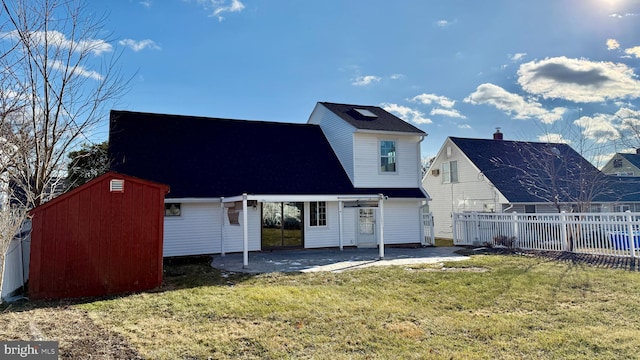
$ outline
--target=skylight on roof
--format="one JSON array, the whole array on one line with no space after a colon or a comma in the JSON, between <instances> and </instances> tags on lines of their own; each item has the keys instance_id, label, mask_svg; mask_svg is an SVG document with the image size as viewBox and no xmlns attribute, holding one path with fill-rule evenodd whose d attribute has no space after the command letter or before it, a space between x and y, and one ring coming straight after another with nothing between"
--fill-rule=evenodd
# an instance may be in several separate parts
<instances>
[{"instance_id":1,"label":"skylight on roof","mask_svg":"<svg viewBox=\"0 0 640 360\"><path fill-rule=\"evenodd\" d=\"M360 108L353 109L361 115L368 118L377 118L378 116L369 110Z\"/></svg>"}]
</instances>

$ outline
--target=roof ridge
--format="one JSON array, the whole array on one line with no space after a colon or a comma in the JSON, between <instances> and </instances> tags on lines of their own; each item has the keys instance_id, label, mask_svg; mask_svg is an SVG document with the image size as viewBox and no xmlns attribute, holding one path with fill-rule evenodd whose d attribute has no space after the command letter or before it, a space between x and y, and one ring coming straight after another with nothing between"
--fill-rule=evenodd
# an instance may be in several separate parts
<instances>
[{"instance_id":1,"label":"roof ridge","mask_svg":"<svg viewBox=\"0 0 640 360\"><path fill-rule=\"evenodd\" d=\"M124 110L117 110L113 109L110 111L111 117L115 114L141 115L146 116L151 116L161 118L174 118L196 120L209 121L213 120L217 121L242 122L268 124L297 125L307 126L310 125L316 126L315 124L301 123L296 123L280 121L267 120L245 119L239 119L215 117L192 115L169 114L148 112L143 112ZM135 121L139 118L134 118Z\"/></svg>"}]
</instances>

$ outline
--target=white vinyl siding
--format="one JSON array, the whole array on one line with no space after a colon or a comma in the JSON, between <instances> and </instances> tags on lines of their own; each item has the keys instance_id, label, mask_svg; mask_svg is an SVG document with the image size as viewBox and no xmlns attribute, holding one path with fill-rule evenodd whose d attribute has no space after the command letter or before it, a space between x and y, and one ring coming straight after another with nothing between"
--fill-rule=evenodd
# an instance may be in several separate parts
<instances>
[{"instance_id":1,"label":"white vinyl siding","mask_svg":"<svg viewBox=\"0 0 640 360\"><path fill-rule=\"evenodd\" d=\"M220 203L205 203L203 204L181 204L181 216L171 217L165 217L164 224L164 233L163 256L167 257L174 256L197 255L214 253L220 251Z\"/></svg>"},{"instance_id":2,"label":"white vinyl siding","mask_svg":"<svg viewBox=\"0 0 640 360\"><path fill-rule=\"evenodd\" d=\"M339 232L338 209L338 202L326 202L327 218L327 226L309 226L310 213L309 212L309 203L305 203L305 220L304 239L305 248L312 248L335 247L339 247Z\"/></svg>"},{"instance_id":3,"label":"white vinyl siding","mask_svg":"<svg viewBox=\"0 0 640 360\"><path fill-rule=\"evenodd\" d=\"M307 123L319 125L351 181L354 181L353 133L356 129L321 104L317 104Z\"/></svg>"},{"instance_id":4,"label":"white vinyl siding","mask_svg":"<svg viewBox=\"0 0 640 360\"><path fill-rule=\"evenodd\" d=\"M220 253L222 248L220 243L223 232L225 241L225 252L242 252L243 238L242 213L240 217L241 226L230 225L225 211L225 225L221 230L222 210L219 203L181 203L181 217L165 217L164 224L164 234L163 257L211 254ZM259 211L249 207L248 211L249 227L249 251L260 250L260 227Z\"/></svg>"},{"instance_id":5,"label":"white vinyl siding","mask_svg":"<svg viewBox=\"0 0 640 360\"><path fill-rule=\"evenodd\" d=\"M365 133L356 133L354 137L354 159L356 166L354 170L355 187L419 187L419 151L417 151L418 146L420 140L420 136L394 136L396 143L396 172L385 173L380 171L380 153L379 146L381 140L388 140L389 138L381 135Z\"/></svg>"},{"instance_id":6,"label":"white vinyl siding","mask_svg":"<svg viewBox=\"0 0 640 360\"><path fill-rule=\"evenodd\" d=\"M398 201L388 200L384 202L384 240L385 244L400 244L421 243L421 228L420 209L421 203L418 201Z\"/></svg>"},{"instance_id":7,"label":"white vinyl siding","mask_svg":"<svg viewBox=\"0 0 640 360\"><path fill-rule=\"evenodd\" d=\"M436 237L452 239L452 213L456 212L487 211L501 211L501 204L508 202L493 186L490 181L480 174L478 170L458 148L448 139L434 160L423 181L423 186L431 198L429 202L429 208L434 217L434 229ZM458 181L446 183L443 180L443 170L435 175L432 169L443 169L441 164L456 161Z\"/></svg>"}]
</instances>

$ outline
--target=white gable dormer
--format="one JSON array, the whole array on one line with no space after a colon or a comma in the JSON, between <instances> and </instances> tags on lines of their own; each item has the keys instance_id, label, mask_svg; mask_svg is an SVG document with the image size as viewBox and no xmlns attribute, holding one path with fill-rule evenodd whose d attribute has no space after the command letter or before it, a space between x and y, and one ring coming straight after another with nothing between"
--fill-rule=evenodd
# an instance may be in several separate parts
<instances>
[{"instance_id":1,"label":"white gable dormer","mask_svg":"<svg viewBox=\"0 0 640 360\"><path fill-rule=\"evenodd\" d=\"M427 134L393 115L378 107L328 103L320 102L316 106L307 123L319 125L354 186L355 187L404 188L415 188L421 186L420 169L420 143Z\"/></svg>"}]
</instances>

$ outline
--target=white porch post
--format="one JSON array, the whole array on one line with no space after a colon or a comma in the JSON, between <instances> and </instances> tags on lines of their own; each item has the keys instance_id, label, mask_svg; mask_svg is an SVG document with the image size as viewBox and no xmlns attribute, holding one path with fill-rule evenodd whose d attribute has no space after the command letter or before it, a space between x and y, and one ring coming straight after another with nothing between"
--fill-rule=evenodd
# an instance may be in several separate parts
<instances>
[{"instance_id":1,"label":"white porch post","mask_svg":"<svg viewBox=\"0 0 640 360\"><path fill-rule=\"evenodd\" d=\"M224 222L225 224L224 217L225 208L224 205L224 197L221 197L220 201L221 215L220 233L221 245L221 256L225 256L224 235Z\"/></svg>"},{"instance_id":2,"label":"white porch post","mask_svg":"<svg viewBox=\"0 0 640 360\"><path fill-rule=\"evenodd\" d=\"M243 268L248 268L248 227L247 194L243 193L242 197L243 209Z\"/></svg>"},{"instance_id":3,"label":"white porch post","mask_svg":"<svg viewBox=\"0 0 640 360\"><path fill-rule=\"evenodd\" d=\"M380 259L384 259L384 206L383 208L384 200L384 196L383 194L379 194L378 207L379 207L380 217L379 221L380 227L379 226L380 231L379 238L379 255Z\"/></svg>"},{"instance_id":4,"label":"white porch post","mask_svg":"<svg viewBox=\"0 0 640 360\"><path fill-rule=\"evenodd\" d=\"M339 215L338 219L339 225L339 248L342 252L343 248L343 201L339 201L338 203L339 207Z\"/></svg>"}]
</instances>

